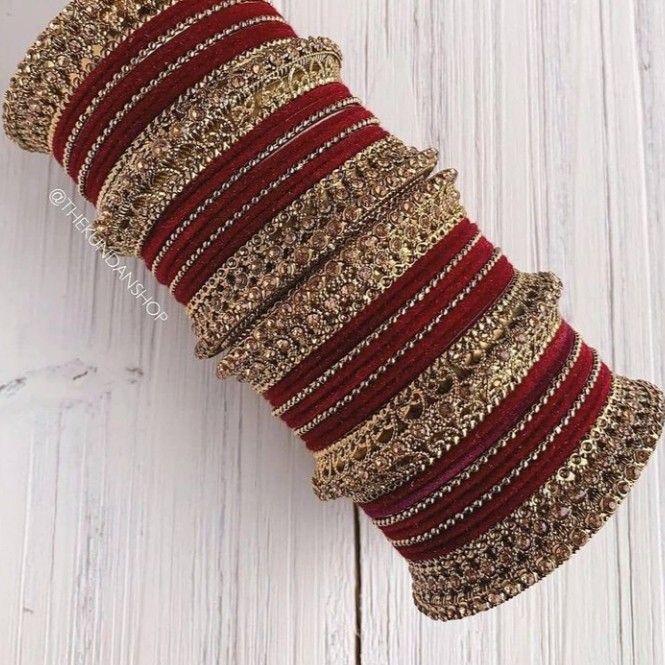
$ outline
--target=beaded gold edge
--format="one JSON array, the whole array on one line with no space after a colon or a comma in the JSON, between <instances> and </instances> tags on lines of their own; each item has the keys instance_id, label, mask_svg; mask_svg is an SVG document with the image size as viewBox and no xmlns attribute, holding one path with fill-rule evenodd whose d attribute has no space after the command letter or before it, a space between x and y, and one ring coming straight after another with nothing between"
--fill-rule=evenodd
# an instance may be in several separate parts
<instances>
[{"instance_id":1,"label":"beaded gold edge","mask_svg":"<svg viewBox=\"0 0 665 665\"><path fill-rule=\"evenodd\" d=\"M159 49L176 38L196 23L221 10L248 1L246 0L222 0L216 4L208 7L204 10L189 16L153 40L115 73L97 93L86 108L79 115L66 141L63 156L63 167L68 168L72 150L80 132L95 111L101 106L108 94L142 62L148 58ZM59 112L53 119L49 133L49 144L52 145L53 139L61 115ZM135 97L132 101L136 101Z\"/></svg>"},{"instance_id":2,"label":"beaded gold edge","mask_svg":"<svg viewBox=\"0 0 665 665\"><path fill-rule=\"evenodd\" d=\"M97 135L93 144L88 151L78 173L79 190L83 193L85 192L87 178L96 157L104 144L112 134L115 129L140 101L149 96L152 91L172 74L195 57L223 39L250 27L265 23L286 23L282 17L270 15L260 15L234 24L212 36L208 40L199 43L184 55L166 66L139 90L135 92L120 110L114 115Z\"/></svg>"}]
</instances>

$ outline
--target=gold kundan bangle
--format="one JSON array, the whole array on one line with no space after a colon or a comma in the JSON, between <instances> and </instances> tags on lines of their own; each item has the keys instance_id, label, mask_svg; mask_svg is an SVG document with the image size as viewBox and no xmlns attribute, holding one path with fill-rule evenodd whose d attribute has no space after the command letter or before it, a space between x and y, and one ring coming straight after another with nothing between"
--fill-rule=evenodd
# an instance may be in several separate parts
<instances>
[{"instance_id":1,"label":"gold kundan bangle","mask_svg":"<svg viewBox=\"0 0 665 665\"><path fill-rule=\"evenodd\" d=\"M464 210L459 204L459 195L454 186L455 173L443 172L416 190L412 198L399 204L397 209L375 223L368 232L352 240L340 254L329 261L306 282L265 315L262 319L218 364L219 377L231 375L249 383L259 392L263 392L273 385L301 359L319 345L374 297L384 290L411 265L417 257L422 256L464 216ZM366 266L359 261L361 257L366 258ZM367 265L374 265L374 270L367 269Z\"/></svg>"}]
</instances>

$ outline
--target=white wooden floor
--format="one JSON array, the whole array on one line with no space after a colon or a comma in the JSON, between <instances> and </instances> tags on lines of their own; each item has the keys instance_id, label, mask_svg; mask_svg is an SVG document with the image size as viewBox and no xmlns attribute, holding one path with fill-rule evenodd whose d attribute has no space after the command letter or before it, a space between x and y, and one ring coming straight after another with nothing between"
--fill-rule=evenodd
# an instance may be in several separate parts
<instances>
[{"instance_id":1,"label":"white wooden floor","mask_svg":"<svg viewBox=\"0 0 665 665\"><path fill-rule=\"evenodd\" d=\"M249 388L216 382L213 363L195 362L185 314L169 302L167 323L150 320L47 196L57 186L81 201L53 160L23 153L3 137L0 168L0 663L10 665L497 665L662 665L665 661L663 456L659 455L620 514L580 555L542 584L499 609L461 622L438 624L421 617L412 606L406 567L376 532L345 503L320 504L309 491L310 458ZM565 280L564 312L620 372L665 382L665 4L660 0L542 0L283 0L280 5L302 34L327 34L340 42L346 54L346 79L393 131L417 145L439 146L442 165L458 167L465 204L489 235L524 269L553 269ZM0 0L1 85L24 49L62 0ZM167 293L154 287L157 299L167 304Z\"/></svg>"}]
</instances>

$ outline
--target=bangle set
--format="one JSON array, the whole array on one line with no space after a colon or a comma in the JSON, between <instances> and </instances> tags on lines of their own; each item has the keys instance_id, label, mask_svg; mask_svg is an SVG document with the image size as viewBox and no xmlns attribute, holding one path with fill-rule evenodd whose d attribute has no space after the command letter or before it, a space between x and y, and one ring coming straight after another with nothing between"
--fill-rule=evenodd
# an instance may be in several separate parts
<instances>
[{"instance_id":1,"label":"bangle set","mask_svg":"<svg viewBox=\"0 0 665 665\"><path fill-rule=\"evenodd\" d=\"M416 607L437 620L461 618L495 606L525 590L569 558L614 513L647 462L660 434L664 416L662 392L646 382L615 376L559 314L560 282L553 274L519 272L466 215L450 168L433 175L438 154L409 147L385 131L342 82L340 49L327 38L300 38L270 4L262 0L73 0L39 37L12 78L4 107L5 132L25 149L52 153L99 211L94 231L111 252L139 256L189 313L200 358L218 357L217 374L250 383L304 442L314 457L313 489L321 499L350 497L410 563Z\"/></svg>"}]
</instances>

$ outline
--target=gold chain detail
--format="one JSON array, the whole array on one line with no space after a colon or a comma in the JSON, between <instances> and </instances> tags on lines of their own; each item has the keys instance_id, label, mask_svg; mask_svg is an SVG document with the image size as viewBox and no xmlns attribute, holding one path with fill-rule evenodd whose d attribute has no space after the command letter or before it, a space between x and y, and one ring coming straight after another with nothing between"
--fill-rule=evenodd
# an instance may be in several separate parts
<instances>
[{"instance_id":1,"label":"gold chain detail","mask_svg":"<svg viewBox=\"0 0 665 665\"><path fill-rule=\"evenodd\" d=\"M568 411L556 427L552 429L535 450L526 457L520 460L516 466L496 484L480 497L447 520L423 533L408 538L392 540L392 544L396 547L408 546L425 542L448 530L481 508L509 485L543 454L559 434L563 431L582 408L597 382L602 364L597 355L594 353L594 365L591 373L582 391ZM508 436L514 439L515 433L511 432Z\"/></svg>"},{"instance_id":2,"label":"gold chain detail","mask_svg":"<svg viewBox=\"0 0 665 665\"><path fill-rule=\"evenodd\" d=\"M143 99L156 87L170 75L189 61L216 43L233 34L260 23L286 23L281 17L268 15L266 16L259 16L242 21L211 37L207 40L198 44L191 50L163 69L137 92L131 98L115 115L98 135L86 156L78 174L78 185L81 193L85 192L88 174L101 147L112 134L114 130L139 102Z\"/></svg>"},{"instance_id":3,"label":"gold chain detail","mask_svg":"<svg viewBox=\"0 0 665 665\"><path fill-rule=\"evenodd\" d=\"M85 123L100 106L103 101L116 86L141 63L162 47L174 39L195 24L221 10L247 1L249 0L225 0L205 10L187 18L157 38L139 52L117 71L106 83L78 118L67 140L63 154L63 165L68 168L72 149ZM53 145L53 140L61 114L57 114L53 119L49 133L49 145Z\"/></svg>"},{"instance_id":4,"label":"gold chain detail","mask_svg":"<svg viewBox=\"0 0 665 665\"><path fill-rule=\"evenodd\" d=\"M352 400L393 366L407 353L412 350L455 308L467 297L468 297L498 262L502 255L501 249L496 248L490 258L458 295L406 344L388 360L357 386L347 393L335 404L318 415L305 425L295 430L296 434L303 435L318 425Z\"/></svg>"}]
</instances>

